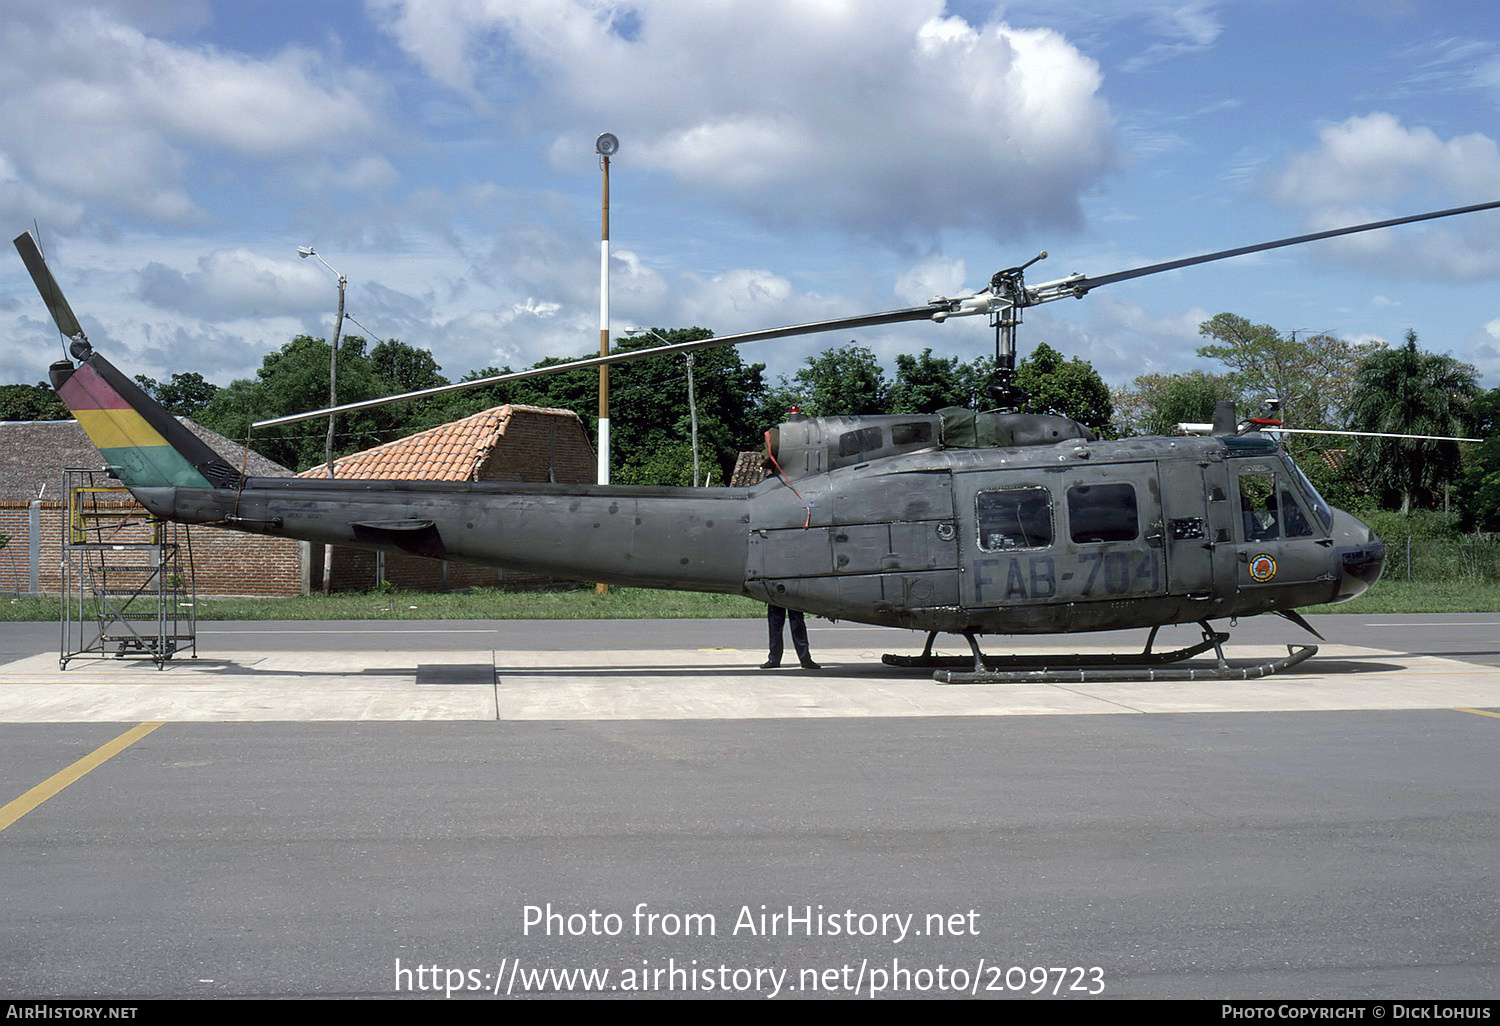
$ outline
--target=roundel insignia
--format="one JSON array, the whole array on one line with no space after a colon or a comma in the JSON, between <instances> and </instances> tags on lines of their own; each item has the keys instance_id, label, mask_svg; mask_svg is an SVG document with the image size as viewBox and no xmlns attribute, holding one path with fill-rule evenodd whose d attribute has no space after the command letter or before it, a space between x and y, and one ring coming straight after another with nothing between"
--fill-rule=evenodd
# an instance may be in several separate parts
<instances>
[{"instance_id":1,"label":"roundel insignia","mask_svg":"<svg viewBox=\"0 0 1500 1026\"><path fill-rule=\"evenodd\" d=\"M1261 553L1250 558L1248 566L1249 576L1257 583L1265 583L1274 579L1277 571L1277 562L1270 554Z\"/></svg>"}]
</instances>

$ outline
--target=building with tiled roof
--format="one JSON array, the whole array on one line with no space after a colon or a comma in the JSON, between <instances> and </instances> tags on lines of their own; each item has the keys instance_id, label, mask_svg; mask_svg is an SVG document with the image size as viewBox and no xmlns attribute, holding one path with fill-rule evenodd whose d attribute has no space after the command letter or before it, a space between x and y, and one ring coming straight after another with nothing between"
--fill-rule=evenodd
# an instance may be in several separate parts
<instances>
[{"instance_id":1,"label":"building with tiled roof","mask_svg":"<svg viewBox=\"0 0 1500 1026\"><path fill-rule=\"evenodd\" d=\"M463 481L595 484L596 458L580 418L572 411L506 404L334 461L335 479ZM335 547L333 556L332 590L366 590L386 581L394 587L445 590L478 586L532 587L554 583L548 578L398 553L380 553ZM327 477L326 464L301 472L302 477ZM321 567L314 566L314 578L321 580Z\"/></svg>"},{"instance_id":2,"label":"building with tiled roof","mask_svg":"<svg viewBox=\"0 0 1500 1026\"><path fill-rule=\"evenodd\" d=\"M766 455L764 450L738 452L735 466L729 482L729 487L750 487L759 483L770 475L766 464Z\"/></svg>"}]
</instances>

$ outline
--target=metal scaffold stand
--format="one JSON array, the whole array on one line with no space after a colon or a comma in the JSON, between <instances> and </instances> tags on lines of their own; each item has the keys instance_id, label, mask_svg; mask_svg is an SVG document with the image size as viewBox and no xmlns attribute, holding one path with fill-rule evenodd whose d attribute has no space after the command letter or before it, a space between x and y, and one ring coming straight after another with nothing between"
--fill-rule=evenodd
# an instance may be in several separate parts
<instances>
[{"instance_id":1,"label":"metal scaffold stand","mask_svg":"<svg viewBox=\"0 0 1500 1026\"><path fill-rule=\"evenodd\" d=\"M64 470L67 508L62 537L61 669L74 658L150 658L159 670L174 656L186 651L196 659L193 559L187 527L157 518L136 504L126 489L104 471Z\"/></svg>"}]
</instances>

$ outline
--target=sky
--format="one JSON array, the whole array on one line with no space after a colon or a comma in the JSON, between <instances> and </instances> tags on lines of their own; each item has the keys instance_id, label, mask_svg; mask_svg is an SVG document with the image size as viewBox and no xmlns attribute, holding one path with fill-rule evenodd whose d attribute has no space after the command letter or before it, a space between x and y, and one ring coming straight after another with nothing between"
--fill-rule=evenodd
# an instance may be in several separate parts
<instances>
[{"instance_id":1,"label":"sky","mask_svg":"<svg viewBox=\"0 0 1500 1026\"><path fill-rule=\"evenodd\" d=\"M296 251L307 244L348 279L349 330L431 349L447 375L598 351L602 172L593 141L604 131L620 139L610 166L611 328L701 326L722 334L907 307L984 288L993 272L1050 253L1026 273L1033 284L1079 272L1094 275L1355 223L1500 199L1500 11L1491 0L1016 0L376 0L310 3L279 0L0 0L0 216L11 238L35 226L54 272L95 346L130 375L195 371L220 384L253 374L264 356L300 333L329 336L337 303L335 273ZM1486 388L1500 385L1500 210L1317 243L1122 282L1025 312L1020 354L1044 341L1122 386L1141 373L1217 369L1197 355L1200 322L1226 311L1288 331L1397 343L1415 329L1424 347L1474 364ZM983 317L748 344L743 357L789 375L812 353L855 339L884 360L925 349L966 360L994 351ZM0 257L0 383L41 381L62 347L18 257Z\"/></svg>"}]
</instances>

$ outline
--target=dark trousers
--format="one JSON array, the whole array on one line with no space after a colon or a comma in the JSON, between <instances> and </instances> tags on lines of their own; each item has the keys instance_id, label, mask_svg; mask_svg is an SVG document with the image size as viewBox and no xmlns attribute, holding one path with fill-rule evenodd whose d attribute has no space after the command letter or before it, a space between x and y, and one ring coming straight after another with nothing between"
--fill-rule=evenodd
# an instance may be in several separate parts
<instances>
[{"instance_id":1,"label":"dark trousers","mask_svg":"<svg viewBox=\"0 0 1500 1026\"><path fill-rule=\"evenodd\" d=\"M791 637L800 662L805 663L812 661L808 640L807 631L803 613L796 610L789 611L782 607L769 604L768 609L769 641L769 651L768 662L778 663L781 659L783 652L783 626L789 615L791 624Z\"/></svg>"}]
</instances>

